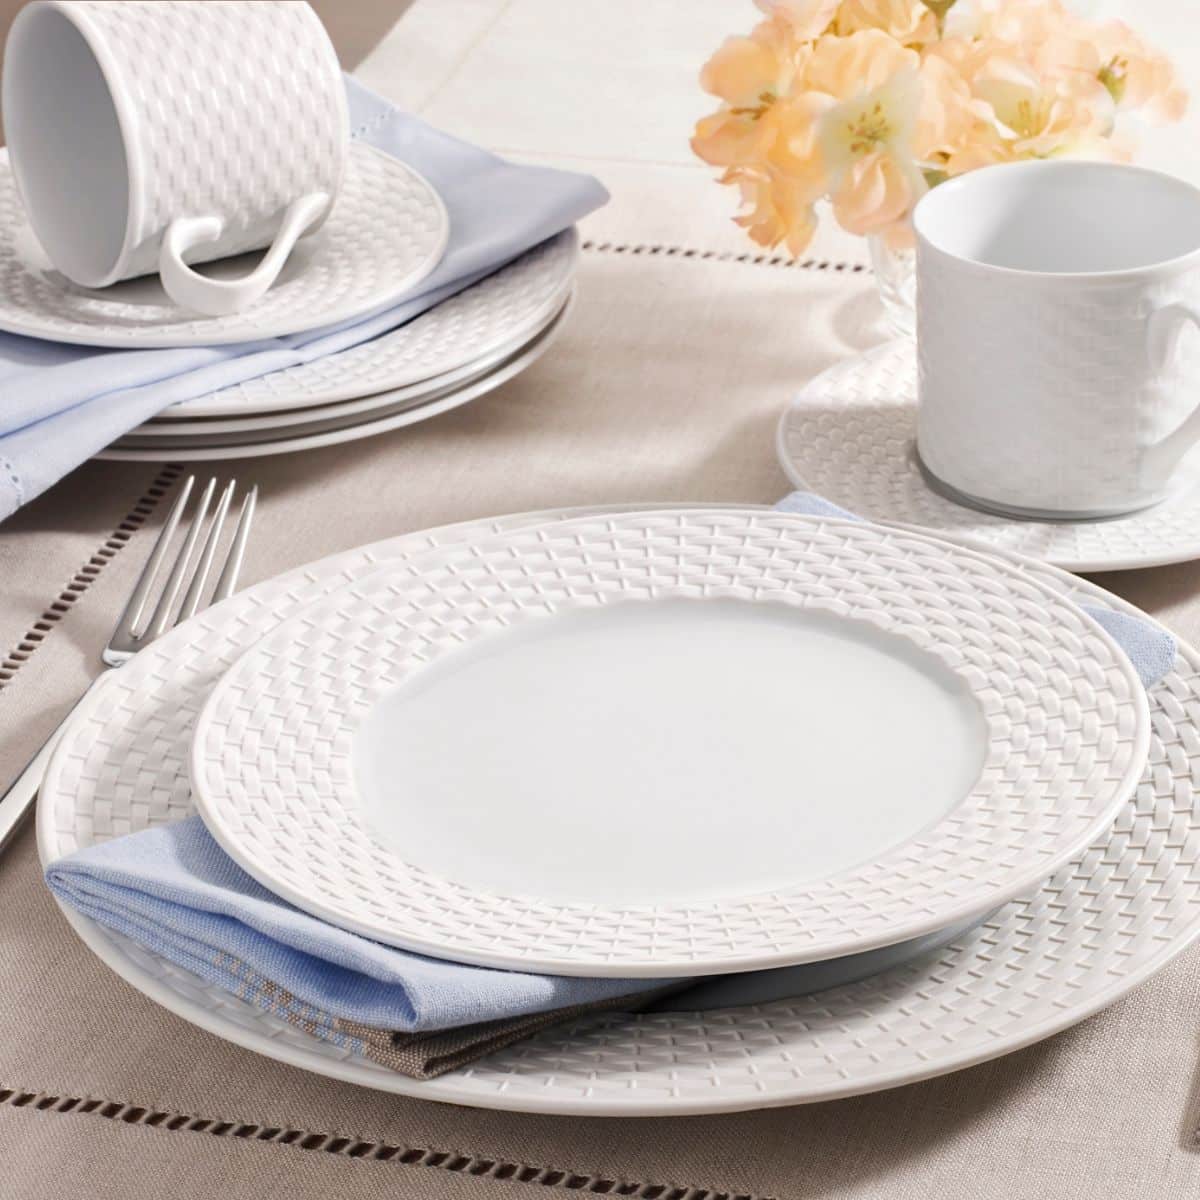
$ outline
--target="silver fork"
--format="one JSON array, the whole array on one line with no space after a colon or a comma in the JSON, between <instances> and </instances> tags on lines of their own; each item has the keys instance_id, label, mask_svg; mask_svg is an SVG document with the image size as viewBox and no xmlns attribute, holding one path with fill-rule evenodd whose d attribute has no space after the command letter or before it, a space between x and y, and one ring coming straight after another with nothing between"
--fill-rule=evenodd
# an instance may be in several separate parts
<instances>
[{"instance_id":1,"label":"silver fork","mask_svg":"<svg viewBox=\"0 0 1200 1200\"><path fill-rule=\"evenodd\" d=\"M205 526L217 486L216 477L208 481L194 510L190 524L154 606L149 608L157 580L168 555L195 486L195 476L189 476L184 482L129 599L101 656L106 668L117 668L167 631L196 614L202 608L225 599L235 592L257 499L257 486L244 495L234 532L226 547L216 582L206 600L207 584L216 564L222 531L235 497L236 481L232 480L223 488L205 532ZM5 848L32 805L57 741L71 714L60 725L0 799L0 853ZM105 671L90 686L84 697L104 679Z\"/></svg>"}]
</instances>

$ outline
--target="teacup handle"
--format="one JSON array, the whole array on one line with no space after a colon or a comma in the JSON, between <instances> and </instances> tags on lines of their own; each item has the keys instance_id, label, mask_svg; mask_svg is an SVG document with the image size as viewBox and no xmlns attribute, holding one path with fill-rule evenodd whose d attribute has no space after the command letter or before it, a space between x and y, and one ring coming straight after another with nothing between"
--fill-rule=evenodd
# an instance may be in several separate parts
<instances>
[{"instance_id":1,"label":"teacup handle","mask_svg":"<svg viewBox=\"0 0 1200 1200\"><path fill-rule=\"evenodd\" d=\"M1200 330L1200 308L1186 302L1179 301L1166 304L1149 314L1146 330L1148 359L1153 370L1159 372L1165 369L1175 355L1179 339L1186 327L1191 325ZM1200 402L1176 428L1144 451L1143 471L1150 480L1160 483L1168 477L1183 457L1200 438Z\"/></svg>"},{"instance_id":2,"label":"teacup handle","mask_svg":"<svg viewBox=\"0 0 1200 1200\"><path fill-rule=\"evenodd\" d=\"M223 229L223 221L216 216L176 218L165 232L159 254L159 272L163 286L170 298L183 307L211 316L225 316L242 310L263 296L275 281L297 241L327 209L330 198L325 192L307 194L288 207L272 244L255 269L242 278L234 280L216 280L197 273L183 259L192 247L218 239Z\"/></svg>"}]
</instances>

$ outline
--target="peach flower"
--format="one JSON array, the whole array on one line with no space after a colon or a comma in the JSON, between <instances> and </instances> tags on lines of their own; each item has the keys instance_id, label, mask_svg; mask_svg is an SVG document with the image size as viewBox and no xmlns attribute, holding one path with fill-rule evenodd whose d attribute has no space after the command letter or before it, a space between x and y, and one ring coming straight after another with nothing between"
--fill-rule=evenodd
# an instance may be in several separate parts
<instances>
[{"instance_id":1,"label":"peach flower","mask_svg":"<svg viewBox=\"0 0 1200 1200\"><path fill-rule=\"evenodd\" d=\"M954 38L968 39L980 36L985 16L982 9L982 0L954 0L948 6L938 4L943 39Z\"/></svg>"},{"instance_id":2,"label":"peach flower","mask_svg":"<svg viewBox=\"0 0 1200 1200\"><path fill-rule=\"evenodd\" d=\"M1002 44L991 39L981 39L968 36L948 35L924 50L925 61L935 58L944 61L964 77L971 77L988 54L993 53L1002 48Z\"/></svg>"},{"instance_id":3,"label":"peach flower","mask_svg":"<svg viewBox=\"0 0 1200 1200\"><path fill-rule=\"evenodd\" d=\"M701 70L701 87L724 101L720 110L698 121L691 144L695 153L706 162L720 166L750 165L764 160L777 138L780 112L796 74L798 63L807 51L801 48L785 25L770 20L759 25L748 37L729 37Z\"/></svg>"},{"instance_id":4,"label":"peach flower","mask_svg":"<svg viewBox=\"0 0 1200 1200\"><path fill-rule=\"evenodd\" d=\"M1125 159L1130 150L1118 112L1132 109L1166 121L1180 117L1187 99L1168 60L1120 22L1095 23L1074 14L1062 0L754 0L767 17L747 36L727 39L702 69L701 85L720 100L720 108L697 123L691 145L700 158L725 170L720 181L739 188L743 205L736 219L760 246L786 245L796 255L808 245L816 226L815 203L826 197L841 225L853 233L876 234L895 247L911 243L911 207L926 189L945 177L991 163L1065 155Z\"/></svg>"},{"instance_id":5,"label":"peach flower","mask_svg":"<svg viewBox=\"0 0 1200 1200\"><path fill-rule=\"evenodd\" d=\"M1015 45L1034 45L1058 33L1077 20L1064 6L1060 0L983 0L976 36L993 38Z\"/></svg>"},{"instance_id":6,"label":"peach flower","mask_svg":"<svg viewBox=\"0 0 1200 1200\"><path fill-rule=\"evenodd\" d=\"M1057 0L959 0L946 24L946 37L930 52L953 59L966 75L972 75L967 60L977 61L1002 53L1040 72L1055 74L1065 69L1092 68L1077 60L1086 57L1092 26L1076 17Z\"/></svg>"},{"instance_id":7,"label":"peach flower","mask_svg":"<svg viewBox=\"0 0 1200 1200\"><path fill-rule=\"evenodd\" d=\"M921 88L919 75L920 59L916 52L904 47L881 30L870 29L842 37L825 36L817 42L803 72L803 84L811 90L817 122L820 157L828 181L829 195L837 219L849 232L862 233L891 224L905 214L924 189L924 180L914 158L914 142Z\"/></svg>"},{"instance_id":8,"label":"peach flower","mask_svg":"<svg viewBox=\"0 0 1200 1200\"><path fill-rule=\"evenodd\" d=\"M855 94L875 90L901 71L917 71L921 60L916 51L902 46L881 30L863 30L846 37L827 35L816 42L796 82L807 91L820 93L839 99L845 99Z\"/></svg>"},{"instance_id":9,"label":"peach flower","mask_svg":"<svg viewBox=\"0 0 1200 1200\"><path fill-rule=\"evenodd\" d=\"M980 134L990 115L987 105L975 97L969 84L951 58L929 53L922 61L920 70L921 94L914 136L914 152L919 161L929 167L943 166L957 151Z\"/></svg>"},{"instance_id":10,"label":"peach flower","mask_svg":"<svg viewBox=\"0 0 1200 1200\"><path fill-rule=\"evenodd\" d=\"M1145 112L1151 120L1170 123L1181 118L1187 107L1187 94L1179 82L1172 64L1165 56L1153 50L1130 28L1121 21L1111 21L1099 27L1094 34L1094 46L1100 61L1099 79L1109 92L1119 109L1134 108Z\"/></svg>"},{"instance_id":11,"label":"peach flower","mask_svg":"<svg viewBox=\"0 0 1200 1200\"><path fill-rule=\"evenodd\" d=\"M842 37L867 29L879 29L903 45L922 45L935 41L938 35L937 17L921 0L843 0L837 14L835 30Z\"/></svg>"},{"instance_id":12,"label":"peach flower","mask_svg":"<svg viewBox=\"0 0 1200 1200\"><path fill-rule=\"evenodd\" d=\"M771 18L786 23L800 41L814 40L827 30L837 11L840 0L755 0L756 6Z\"/></svg>"},{"instance_id":13,"label":"peach flower","mask_svg":"<svg viewBox=\"0 0 1200 1200\"><path fill-rule=\"evenodd\" d=\"M836 102L835 98L821 92L807 91L791 99L781 107L777 117L777 139L765 158L765 164L782 172L817 196L824 193L828 186L820 148L820 119Z\"/></svg>"},{"instance_id":14,"label":"peach flower","mask_svg":"<svg viewBox=\"0 0 1200 1200\"><path fill-rule=\"evenodd\" d=\"M1099 26L1088 22L1067 20L1060 26L1039 27L1037 37L1023 44L1029 61L1039 72L1051 77L1081 76L1107 91L1117 109L1139 109L1152 119L1165 122L1179 119L1186 109L1187 97L1169 60L1151 48L1123 22L1111 21Z\"/></svg>"},{"instance_id":15,"label":"peach flower","mask_svg":"<svg viewBox=\"0 0 1200 1200\"><path fill-rule=\"evenodd\" d=\"M809 244L816 230L817 220L811 194L800 184L777 171L735 167L729 169L721 179L721 183L733 183L739 186L744 207L735 220L755 243L768 248L784 243L792 256L798 256Z\"/></svg>"},{"instance_id":16,"label":"peach flower","mask_svg":"<svg viewBox=\"0 0 1200 1200\"><path fill-rule=\"evenodd\" d=\"M1044 81L1031 72L1023 78L1009 70L1011 64L1004 61L1005 72L985 73L971 83L974 96L986 103L993 117L992 123L980 127L968 144L951 156L947 169L954 174L992 163L1059 156L1118 158L1119 148L1107 138L1112 126L1111 102L1099 100L1091 80L1075 77Z\"/></svg>"}]
</instances>

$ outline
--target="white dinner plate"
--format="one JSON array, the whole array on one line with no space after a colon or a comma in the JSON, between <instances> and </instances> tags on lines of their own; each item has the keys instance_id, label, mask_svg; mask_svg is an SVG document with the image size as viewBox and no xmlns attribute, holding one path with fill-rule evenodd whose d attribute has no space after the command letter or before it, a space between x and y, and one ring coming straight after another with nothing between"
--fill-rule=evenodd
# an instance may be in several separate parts
<instances>
[{"instance_id":1,"label":"white dinner plate","mask_svg":"<svg viewBox=\"0 0 1200 1200\"><path fill-rule=\"evenodd\" d=\"M198 461L231 460L305 451L374 436L424 421L486 395L528 368L549 349L573 307L570 298L550 325L527 346L479 378L463 384L454 385L418 401L384 395L377 398L380 406L364 414L313 422L300 432L294 427L283 430L283 438L270 431L245 435L219 435L213 439L189 438L183 441L122 439L94 457L119 461Z\"/></svg>"},{"instance_id":2,"label":"white dinner plate","mask_svg":"<svg viewBox=\"0 0 1200 1200\"><path fill-rule=\"evenodd\" d=\"M776 446L780 462L792 482L868 519L900 521L950 535L970 537L994 547L1028 555L1071 571L1103 571L1154 566L1200 558L1200 454L1184 461L1171 494L1156 505L1129 515L1109 519L1038 521L992 514L958 504L930 487L915 455L917 393L915 351L912 339L900 339L838 363L813 379L798 393L780 421Z\"/></svg>"},{"instance_id":3,"label":"white dinner plate","mask_svg":"<svg viewBox=\"0 0 1200 1200\"><path fill-rule=\"evenodd\" d=\"M341 190L331 214L319 231L299 242L277 280L263 298L238 313L217 317L201 316L179 307L167 297L155 275L123 282L101 290L74 286L52 267L25 220L6 151L0 151L0 329L37 338L94 346L136 348L230 344L297 333L359 317L397 301L438 265L448 239L449 219L441 199L427 181L406 165L361 143L352 143ZM206 273L236 277L245 273L254 256L242 256L200 268Z\"/></svg>"},{"instance_id":4,"label":"white dinner plate","mask_svg":"<svg viewBox=\"0 0 1200 1200\"><path fill-rule=\"evenodd\" d=\"M424 1099L498 1109L589 1116L678 1116L822 1101L906 1084L986 1061L1057 1033L1121 997L1193 943L1200 930L1200 816L1189 781L1200 776L1200 654L1181 642L1173 669L1148 693L1153 720L1150 754L1137 791L1087 851L988 918L983 925L930 956L836 990L718 1011L592 1016L549 1031L434 1080L418 1082L309 1035L280 1018L160 959L64 905L63 915L90 949L132 986L197 1026L257 1053L334 1079ZM213 684L238 656L319 591L327 593L379 566L509 529L526 528L599 512L579 509L526 514L423 531L340 553L252 587L167 634L87 696L67 723L39 797L37 833L43 863L109 838L185 818L194 812L185 768L192 724ZM1136 609L1093 584L1034 561L998 551L1028 578L1080 601L1139 616Z\"/></svg>"},{"instance_id":5,"label":"white dinner plate","mask_svg":"<svg viewBox=\"0 0 1200 1200\"><path fill-rule=\"evenodd\" d=\"M579 259L578 236L572 227L545 241L487 277L394 330L353 347L173 405L142 428L194 424L196 418L244 418L256 414L279 414L404 388L416 390L438 377L479 366L484 360L510 351L529 339L560 308L573 283Z\"/></svg>"},{"instance_id":6,"label":"white dinner plate","mask_svg":"<svg viewBox=\"0 0 1200 1200\"><path fill-rule=\"evenodd\" d=\"M195 728L191 768L198 809L216 840L250 875L303 910L380 942L477 965L572 975L669 977L771 968L855 953L923 935L993 908L1051 872L1091 840L1127 797L1142 769L1149 731L1145 694L1127 657L1078 607L1000 564L948 544L854 521L711 510L592 518L469 546L423 571L391 565L301 612L245 656L216 687Z\"/></svg>"},{"instance_id":7,"label":"white dinner plate","mask_svg":"<svg viewBox=\"0 0 1200 1200\"><path fill-rule=\"evenodd\" d=\"M566 304L569 291L556 298L556 303L515 343L506 344L466 365L416 384L327 404L235 417L144 423L121 439L121 445L142 444L151 449L158 444L212 444L224 441L261 441L265 437L276 439L316 432L323 423L332 422L344 425L352 418L379 416L439 399L504 367L533 347L541 334L556 321Z\"/></svg>"}]
</instances>

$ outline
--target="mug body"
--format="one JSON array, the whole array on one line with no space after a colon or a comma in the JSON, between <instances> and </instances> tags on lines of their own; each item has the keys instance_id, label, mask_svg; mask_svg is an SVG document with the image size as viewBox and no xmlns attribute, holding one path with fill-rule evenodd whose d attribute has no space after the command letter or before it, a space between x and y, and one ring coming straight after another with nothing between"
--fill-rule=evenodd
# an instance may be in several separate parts
<instances>
[{"instance_id":1,"label":"mug body","mask_svg":"<svg viewBox=\"0 0 1200 1200\"><path fill-rule=\"evenodd\" d=\"M1196 409L1200 377L1196 339L1164 338L1161 318L1200 302L1200 190L1164 174L1115 164L1059 161L991 166L940 185L916 209L919 392L918 454L934 486L977 506L1025 516L1084 518L1127 513L1162 499L1178 459L1170 437Z\"/></svg>"},{"instance_id":2,"label":"mug body","mask_svg":"<svg viewBox=\"0 0 1200 1200\"><path fill-rule=\"evenodd\" d=\"M78 285L98 287L155 270L164 233L177 218L217 217L221 235L189 250L188 261L206 261L270 245L290 203L309 193L327 193L326 216L342 179L348 144L346 101L336 56L320 21L307 3L248 0L109 2L90 0L35 0L19 13L10 32L3 73L4 123L14 175L32 228L55 267Z\"/></svg>"}]
</instances>

